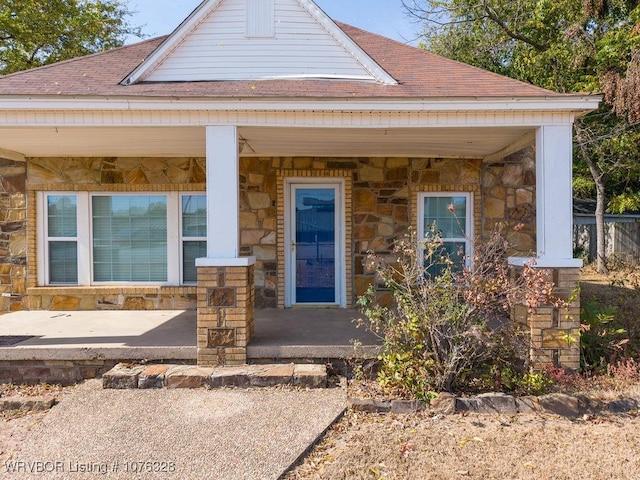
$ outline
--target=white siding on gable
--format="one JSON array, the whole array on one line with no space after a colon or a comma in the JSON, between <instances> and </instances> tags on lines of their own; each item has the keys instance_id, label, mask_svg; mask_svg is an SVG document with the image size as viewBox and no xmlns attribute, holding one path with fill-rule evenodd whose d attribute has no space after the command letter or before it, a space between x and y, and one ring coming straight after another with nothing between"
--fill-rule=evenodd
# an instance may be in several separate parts
<instances>
[{"instance_id":1,"label":"white siding on gable","mask_svg":"<svg viewBox=\"0 0 640 480\"><path fill-rule=\"evenodd\" d=\"M282 78L342 78L375 81L375 77L320 23L296 0L270 0L263 3L275 2L273 37L257 36L257 32L267 27L268 20L258 18L261 7L248 16L246 9L263 0L223 0L180 44L145 77L144 81L179 81L252 80ZM248 28L256 28L256 36L248 35Z\"/></svg>"}]
</instances>

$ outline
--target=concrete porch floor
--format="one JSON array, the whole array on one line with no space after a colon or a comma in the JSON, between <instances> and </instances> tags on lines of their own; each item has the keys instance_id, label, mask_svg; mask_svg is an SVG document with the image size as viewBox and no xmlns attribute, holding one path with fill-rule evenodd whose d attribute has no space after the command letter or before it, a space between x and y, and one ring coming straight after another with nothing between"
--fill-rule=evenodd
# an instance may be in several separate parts
<instances>
[{"instance_id":1,"label":"concrete porch floor","mask_svg":"<svg viewBox=\"0 0 640 480\"><path fill-rule=\"evenodd\" d=\"M0 360L27 360L66 361L99 359L104 360L139 360L196 363L196 311L22 311L0 315ZM355 310L327 309L292 309L286 310L268 309L256 311L254 336L248 348L249 363L282 361L347 359L355 356L369 358L377 354L379 342L375 336L351 321L359 315ZM362 347L354 351L353 340L360 342Z\"/></svg>"}]
</instances>

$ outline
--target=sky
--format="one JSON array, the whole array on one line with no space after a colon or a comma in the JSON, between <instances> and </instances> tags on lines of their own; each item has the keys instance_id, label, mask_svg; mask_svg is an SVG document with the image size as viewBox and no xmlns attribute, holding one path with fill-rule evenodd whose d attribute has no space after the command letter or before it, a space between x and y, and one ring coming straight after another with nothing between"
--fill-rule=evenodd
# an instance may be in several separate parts
<instances>
[{"instance_id":1,"label":"sky","mask_svg":"<svg viewBox=\"0 0 640 480\"><path fill-rule=\"evenodd\" d=\"M401 0L315 0L318 6L333 19L406 43L417 45L416 34L420 29L419 25L407 17L403 9ZM171 33L197 6L201 0L128 0L127 4L130 10L138 12L131 18L131 23L135 26L142 26L143 33L150 37ZM133 38L130 43L138 40Z\"/></svg>"}]
</instances>

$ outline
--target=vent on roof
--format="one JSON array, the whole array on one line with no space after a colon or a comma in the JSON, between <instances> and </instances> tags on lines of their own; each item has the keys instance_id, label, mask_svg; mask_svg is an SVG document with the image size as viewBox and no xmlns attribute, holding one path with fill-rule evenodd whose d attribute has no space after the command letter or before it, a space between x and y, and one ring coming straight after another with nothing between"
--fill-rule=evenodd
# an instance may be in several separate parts
<instances>
[{"instance_id":1,"label":"vent on roof","mask_svg":"<svg viewBox=\"0 0 640 480\"><path fill-rule=\"evenodd\" d=\"M274 28L275 18L275 0L246 0L246 37L273 37L275 34Z\"/></svg>"}]
</instances>

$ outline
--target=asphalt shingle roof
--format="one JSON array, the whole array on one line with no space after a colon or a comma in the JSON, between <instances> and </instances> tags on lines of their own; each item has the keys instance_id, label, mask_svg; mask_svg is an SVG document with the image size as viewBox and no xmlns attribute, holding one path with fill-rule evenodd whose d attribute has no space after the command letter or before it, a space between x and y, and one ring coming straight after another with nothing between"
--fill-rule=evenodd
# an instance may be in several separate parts
<instances>
[{"instance_id":1,"label":"asphalt shingle roof","mask_svg":"<svg viewBox=\"0 0 640 480\"><path fill-rule=\"evenodd\" d=\"M112 50L5 76L0 78L0 95L30 95L149 97L264 98L408 98L477 97L547 97L559 94L442 57L348 25L335 22L349 36L376 62L398 81L398 86L352 81L328 80L287 80L184 82L146 82L125 86L120 83L167 38L160 37Z\"/></svg>"}]
</instances>

